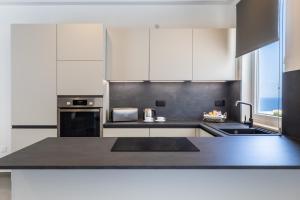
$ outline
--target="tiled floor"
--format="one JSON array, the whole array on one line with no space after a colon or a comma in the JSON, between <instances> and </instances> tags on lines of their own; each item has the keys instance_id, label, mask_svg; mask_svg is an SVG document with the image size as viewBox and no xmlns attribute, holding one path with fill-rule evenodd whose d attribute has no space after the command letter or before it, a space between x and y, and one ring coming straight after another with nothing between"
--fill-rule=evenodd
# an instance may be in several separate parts
<instances>
[{"instance_id":1,"label":"tiled floor","mask_svg":"<svg viewBox=\"0 0 300 200\"><path fill-rule=\"evenodd\" d=\"M11 186L10 173L0 173L0 200L11 200Z\"/></svg>"}]
</instances>

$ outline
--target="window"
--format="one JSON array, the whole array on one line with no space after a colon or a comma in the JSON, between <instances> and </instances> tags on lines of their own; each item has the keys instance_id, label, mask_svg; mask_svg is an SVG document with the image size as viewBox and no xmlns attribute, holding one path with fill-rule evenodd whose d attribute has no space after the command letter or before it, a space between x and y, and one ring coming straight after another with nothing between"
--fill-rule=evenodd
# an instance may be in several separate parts
<instances>
[{"instance_id":1,"label":"window","mask_svg":"<svg viewBox=\"0 0 300 200\"><path fill-rule=\"evenodd\" d=\"M262 48L257 51L256 58L256 91L255 93L256 97L255 106L257 114L263 114L267 115L280 116L282 107L281 104L281 89L282 69L282 65L280 62L280 42L277 42Z\"/></svg>"},{"instance_id":2,"label":"window","mask_svg":"<svg viewBox=\"0 0 300 200\"><path fill-rule=\"evenodd\" d=\"M280 16L281 25L280 30L280 39L279 41L266 46L256 51L255 56L255 61L256 65L255 70L255 89L254 94L255 114L269 116L277 117L281 117L282 111L282 78L283 68L284 46L285 31L284 14L284 1L282 1L280 11L281 9Z\"/></svg>"}]
</instances>

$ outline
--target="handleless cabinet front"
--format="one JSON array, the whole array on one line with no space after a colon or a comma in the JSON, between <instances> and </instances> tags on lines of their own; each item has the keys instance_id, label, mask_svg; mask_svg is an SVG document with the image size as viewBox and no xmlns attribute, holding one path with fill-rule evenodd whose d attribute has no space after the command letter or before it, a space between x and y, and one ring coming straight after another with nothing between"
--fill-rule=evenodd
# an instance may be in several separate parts
<instances>
[{"instance_id":1,"label":"handleless cabinet front","mask_svg":"<svg viewBox=\"0 0 300 200\"><path fill-rule=\"evenodd\" d=\"M192 80L192 54L193 46L192 29L156 29L150 31L150 80L161 81Z\"/></svg>"},{"instance_id":2,"label":"handleless cabinet front","mask_svg":"<svg viewBox=\"0 0 300 200\"><path fill-rule=\"evenodd\" d=\"M213 135L202 129L198 128L197 130L196 128L196 133L197 137L215 137Z\"/></svg>"},{"instance_id":3,"label":"handleless cabinet front","mask_svg":"<svg viewBox=\"0 0 300 200\"><path fill-rule=\"evenodd\" d=\"M104 61L57 61L57 87L58 95L103 95L103 82L105 74L104 73Z\"/></svg>"},{"instance_id":4,"label":"handleless cabinet front","mask_svg":"<svg viewBox=\"0 0 300 200\"><path fill-rule=\"evenodd\" d=\"M49 137L57 137L57 129L12 129L11 143L12 147L12 152L14 152L21 149L31 145L33 144Z\"/></svg>"},{"instance_id":5,"label":"handleless cabinet front","mask_svg":"<svg viewBox=\"0 0 300 200\"><path fill-rule=\"evenodd\" d=\"M56 110L57 106L56 91L56 25L33 25L25 24L23 25L12 25L11 30L11 38L12 44L11 48L12 66L12 125L57 125Z\"/></svg>"},{"instance_id":6,"label":"handleless cabinet front","mask_svg":"<svg viewBox=\"0 0 300 200\"><path fill-rule=\"evenodd\" d=\"M196 137L196 129L192 128L150 128L150 137Z\"/></svg>"},{"instance_id":7,"label":"handleless cabinet front","mask_svg":"<svg viewBox=\"0 0 300 200\"><path fill-rule=\"evenodd\" d=\"M218 81L235 80L236 78L235 50L235 29L194 29L193 32L193 80L198 81Z\"/></svg>"},{"instance_id":8,"label":"handleless cabinet front","mask_svg":"<svg viewBox=\"0 0 300 200\"><path fill-rule=\"evenodd\" d=\"M109 28L107 32L107 51L108 79L118 81L128 81L149 80L149 29L121 28Z\"/></svg>"},{"instance_id":9,"label":"handleless cabinet front","mask_svg":"<svg viewBox=\"0 0 300 200\"><path fill-rule=\"evenodd\" d=\"M103 131L103 137L149 137L149 128L104 128Z\"/></svg>"},{"instance_id":10,"label":"handleless cabinet front","mask_svg":"<svg viewBox=\"0 0 300 200\"><path fill-rule=\"evenodd\" d=\"M104 42L103 25L99 24L58 24L57 27L57 60L88 60L95 61L104 60Z\"/></svg>"}]
</instances>

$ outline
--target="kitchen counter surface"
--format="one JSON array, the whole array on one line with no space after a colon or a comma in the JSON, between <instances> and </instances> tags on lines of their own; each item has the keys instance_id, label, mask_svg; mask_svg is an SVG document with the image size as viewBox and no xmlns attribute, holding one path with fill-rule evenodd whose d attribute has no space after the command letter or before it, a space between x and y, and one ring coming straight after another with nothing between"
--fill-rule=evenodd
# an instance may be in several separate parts
<instances>
[{"instance_id":1,"label":"kitchen counter surface","mask_svg":"<svg viewBox=\"0 0 300 200\"><path fill-rule=\"evenodd\" d=\"M49 138L0 159L0 169L300 169L300 143L281 136L275 136L271 137L265 136L248 136L243 137L226 137L204 138L188 138L192 143L200 149L200 152L111 152L111 149L117 138Z\"/></svg>"}]
</instances>

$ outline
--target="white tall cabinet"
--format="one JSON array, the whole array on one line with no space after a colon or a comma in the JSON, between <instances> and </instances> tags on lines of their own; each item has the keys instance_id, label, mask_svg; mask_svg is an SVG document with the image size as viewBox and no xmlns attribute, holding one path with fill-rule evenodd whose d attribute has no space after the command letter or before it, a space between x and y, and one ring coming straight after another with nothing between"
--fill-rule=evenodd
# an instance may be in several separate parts
<instances>
[{"instance_id":1,"label":"white tall cabinet","mask_svg":"<svg viewBox=\"0 0 300 200\"><path fill-rule=\"evenodd\" d=\"M192 80L193 69L192 64L193 37L193 33L192 29L152 29L150 32L150 80L159 81L167 81L188 80Z\"/></svg>"},{"instance_id":2,"label":"white tall cabinet","mask_svg":"<svg viewBox=\"0 0 300 200\"><path fill-rule=\"evenodd\" d=\"M99 61L104 60L104 39L103 25L99 24L57 24L57 60L72 60L70 61L79 60L86 60L93 61L97 60Z\"/></svg>"},{"instance_id":3,"label":"white tall cabinet","mask_svg":"<svg viewBox=\"0 0 300 200\"><path fill-rule=\"evenodd\" d=\"M12 125L57 125L56 109L57 107L56 100L56 25L12 25L11 29L12 45L11 53L12 57Z\"/></svg>"},{"instance_id":4,"label":"white tall cabinet","mask_svg":"<svg viewBox=\"0 0 300 200\"><path fill-rule=\"evenodd\" d=\"M217 81L236 80L235 52L235 29L215 29L194 29L193 32L193 80L200 81Z\"/></svg>"},{"instance_id":5,"label":"white tall cabinet","mask_svg":"<svg viewBox=\"0 0 300 200\"><path fill-rule=\"evenodd\" d=\"M105 75L105 71L104 62L100 61L57 61L57 78L58 86L57 91L58 95L99 95L103 94L103 82Z\"/></svg>"},{"instance_id":6,"label":"white tall cabinet","mask_svg":"<svg viewBox=\"0 0 300 200\"><path fill-rule=\"evenodd\" d=\"M103 81L105 78L105 65L104 61L105 55L104 51L105 41L103 25L99 24L59 24L57 27L57 95L103 95Z\"/></svg>"},{"instance_id":7,"label":"white tall cabinet","mask_svg":"<svg viewBox=\"0 0 300 200\"><path fill-rule=\"evenodd\" d=\"M11 48L12 64L12 123L13 127L22 126L22 128L12 128L12 151L15 151L48 137L55 137L57 134L56 123L57 125L57 115L56 111L57 107L56 88L56 25L12 25L11 30L11 38L12 44ZM48 128L40 128L43 126L47 126ZM53 126L52 130L48 127Z\"/></svg>"}]
</instances>

